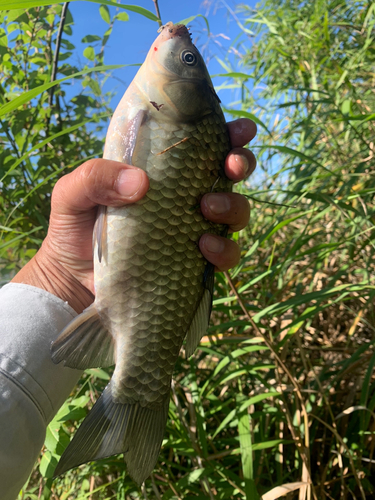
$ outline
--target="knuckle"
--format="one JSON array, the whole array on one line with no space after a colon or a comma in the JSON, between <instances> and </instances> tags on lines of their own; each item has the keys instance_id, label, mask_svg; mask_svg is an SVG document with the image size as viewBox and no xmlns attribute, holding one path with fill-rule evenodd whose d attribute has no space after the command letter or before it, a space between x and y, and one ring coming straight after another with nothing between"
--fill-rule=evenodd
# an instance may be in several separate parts
<instances>
[{"instance_id":1,"label":"knuckle","mask_svg":"<svg viewBox=\"0 0 375 500\"><path fill-rule=\"evenodd\" d=\"M53 210L60 197L61 193L63 189L63 178L60 178L56 183L53 189L51 196L51 209Z\"/></svg>"},{"instance_id":2,"label":"knuckle","mask_svg":"<svg viewBox=\"0 0 375 500\"><path fill-rule=\"evenodd\" d=\"M110 201L110 193L113 187L113 182L112 176L108 174L103 166L103 159L91 159L84 163L80 168L79 177L78 181L82 187L84 193L86 197L95 203Z\"/></svg>"},{"instance_id":3,"label":"knuckle","mask_svg":"<svg viewBox=\"0 0 375 500\"><path fill-rule=\"evenodd\" d=\"M61 201L64 197L64 195L69 188L69 185L71 181L71 177L74 172L63 176L59 178L54 187L51 196L51 209L54 210L56 206L58 206L61 202Z\"/></svg>"}]
</instances>

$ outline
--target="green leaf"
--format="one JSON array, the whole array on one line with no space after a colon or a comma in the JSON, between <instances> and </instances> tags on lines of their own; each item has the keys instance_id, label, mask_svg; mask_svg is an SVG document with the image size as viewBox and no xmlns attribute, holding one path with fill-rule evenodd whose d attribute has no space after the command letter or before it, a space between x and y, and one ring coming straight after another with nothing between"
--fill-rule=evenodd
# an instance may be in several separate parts
<instances>
[{"instance_id":1,"label":"green leaf","mask_svg":"<svg viewBox=\"0 0 375 500\"><path fill-rule=\"evenodd\" d=\"M58 442L58 429L54 423L54 419L47 427L46 431L45 446L49 451L54 452L56 451L56 447Z\"/></svg>"},{"instance_id":2,"label":"green leaf","mask_svg":"<svg viewBox=\"0 0 375 500\"><path fill-rule=\"evenodd\" d=\"M221 431L227 427L230 423L237 415L237 410L235 409L233 409L220 423L213 435L213 438L215 438Z\"/></svg>"},{"instance_id":3,"label":"green leaf","mask_svg":"<svg viewBox=\"0 0 375 500\"><path fill-rule=\"evenodd\" d=\"M204 15L198 14L197 15L191 16L179 22L178 24L182 24L186 25L190 23L195 19L199 17L203 18L206 24L207 28L208 35L210 35L210 29L208 20Z\"/></svg>"},{"instance_id":4,"label":"green leaf","mask_svg":"<svg viewBox=\"0 0 375 500\"><path fill-rule=\"evenodd\" d=\"M48 478L52 478L53 474L58 462L58 459L56 455L51 453L50 451L46 450L43 455L39 466L40 473L45 477Z\"/></svg>"},{"instance_id":5,"label":"green leaf","mask_svg":"<svg viewBox=\"0 0 375 500\"><path fill-rule=\"evenodd\" d=\"M372 121L375 120L375 113L371 113L371 114L352 115L335 119L335 121L359 121L364 123L368 121Z\"/></svg>"},{"instance_id":6,"label":"green leaf","mask_svg":"<svg viewBox=\"0 0 375 500\"><path fill-rule=\"evenodd\" d=\"M207 470L203 468L198 468L190 472L180 479L174 483L174 487L179 491L182 488L186 488L188 485L196 483L202 476ZM163 500L167 500L175 498L175 494L172 489L168 489L161 498Z\"/></svg>"},{"instance_id":7,"label":"green leaf","mask_svg":"<svg viewBox=\"0 0 375 500\"><path fill-rule=\"evenodd\" d=\"M263 121L261 120L252 113L241 110L234 110L223 107L223 111L235 117L242 118L247 118L253 121L257 124L259 125L266 130L269 135L272 135L270 131Z\"/></svg>"},{"instance_id":8,"label":"green leaf","mask_svg":"<svg viewBox=\"0 0 375 500\"><path fill-rule=\"evenodd\" d=\"M14 243L22 239L24 239L34 233L44 228L42 226L38 226L29 231L20 233L18 236L0 245L0 250L11 247Z\"/></svg>"},{"instance_id":9,"label":"green leaf","mask_svg":"<svg viewBox=\"0 0 375 500\"><path fill-rule=\"evenodd\" d=\"M89 369L85 370L86 372L87 373L97 378L104 380L110 380L110 375L102 369L98 368L94 368L96 369Z\"/></svg>"},{"instance_id":10,"label":"green leaf","mask_svg":"<svg viewBox=\"0 0 375 500\"><path fill-rule=\"evenodd\" d=\"M254 480L253 463L253 453L251 432L250 425L250 418L247 412L245 412L238 418L238 433L240 444L242 469L245 482L245 486L246 500L258 500L259 496L257 492ZM237 406L242 399L242 395L237 395Z\"/></svg>"},{"instance_id":11,"label":"green leaf","mask_svg":"<svg viewBox=\"0 0 375 500\"><path fill-rule=\"evenodd\" d=\"M59 423L64 422L68 420L73 420L82 418L86 415L86 411L84 408L91 399L87 396L81 396L70 401L66 401L60 409L56 415L51 423L54 422L54 425L58 426Z\"/></svg>"},{"instance_id":12,"label":"green leaf","mask_svg":"<svg viewBox=\"0 0 375 500\"><path fill-rule=\"evenodd\" d=\"M338 175L331 171L330 171L317 160L314 158L294 149L286 146L276 145L270 145L269 147L280 152L286 153L287 154L291 156L294 156L306 161L307 163L311 163L316 165L325 170L326 170L332 175L336 177L340 177Z\"/></svg>"},{"instance_id":13,"label":"green leaf","mask_svg":"<svg viewBox=\"0 0 375 500\"><path fill-rule=\"evenodd\" d=\"M226 73L222 73L213 75L211 75L212 78L219 77L235 78L244 79L248 79L252 77L252 75L244 74L246 73L236 72L230 72Z\"/></svg>"},{"instance_id":14,"label":"green leaf","mask_svg":"<svg viewBox=\"0 0 375 500\"><path fill-rule=\"evenodd\" d=\"M258 345L241 348L234 351L229 355L224 357L217 365L213 373L214 377L225 367L239 357L243 356L247 354L259 351L267 350L269 347Z\"/></svg>"},{"instance_id":15,"label":"green leaf","mask_svg":"<svg viewBox=\"0 0 375 500\"><path fill-rule=\"evenodd\" d=\"M5 178L8 175L21 163L30 156L32 152L39 150L44 146L50 142L64 135L69 134L84 126L84 125L93 121L111 116L111 113L104 113L81 122L71 127L65 129L59 132L48 137L43 141L36 144L30 149L24 155L19 158L11 165L6 173L0 180L1 183Z\"/></svg>"},{"instance_id":16,"label":"green leaf","mask_svg":"<svg viewBox=\"0 0 375 500\"><path fill-rule=\"evenodd\" d=\"M274 440L265 441L258 443L253 443L252 447L254 451L259 450L276 447L280 444L289 444L293 443L293 440L276 439Z\"/></svg>"},{"instance_id":17,"label":"green leaf","mask_svg":"<svg viewBox=\"0 0 375 500\"><path fill-rule=\"evenodd\" d=\"M350 293L367 290L375 290L375 286L343 284L335 287L328 287L318 291L296 296L283 302L275 303L265 308L253 317L254 322L259 322L260 319L265 316L272 316L277 313L280 313L301 304L307 304L314 300L326 300L339 293L344 291Z\"/></svg>"},{"instance_id":18,"label":"green leaf","mask_svg":"<svg viewBox=\"0 0 375 500\"><path fill-rule=\"evenodd\" d=\"M0 107L0 117L16 109L26 103L30 101L37 96L43 92L65 81L94 72L103 71L101 72L108 71L114 69L118 69L127 66L133 66L131 65L107 65L105 66L99 66L92 68L88 68L84 70L58 80L53 81L35 88L22 94L8 103Z\"/></svg>"},{"instance_id":19,"label":"green leaf","mask_svg":"<svg viewBox=\"0 0 375 500\"><path fill-rule=\"evenodd\" d=\"M95 51L93 47L89 46L90 47L86 47L83 52L84 57L92 61L94 61L95 57Z\"/></svg>"},{"instance_id":20,"label":"green leaf","mask_svg":"<svg viewBox=\"0 0 375 500\"><path fill-rule=\"evenodd\" d=\"M0 0L0 11L4 10L21 9L26 9L34 7L50 5L51 4L50 0ZM158 18L153 13L146 9L142 7L135 5L123 5L119 3L106 0L71 0L71 2L76 1L85 1L93 3L98 3L102 5L110 6L114 6L118 8L134 12L139 14L153 21L158 21Z\"/></svg>"},{"instance_id":21,"label":"green leaf","mask_svg":"<svg viewBox=\"0 0 375 500\"><path fill-rule=\"evenodd\" d=\"M351 112L351 100L349 99L347 99L343 101L341 108L341 112L345 115L349 115Z\"/></svg>"},{"instance_id":22,"label":"green leaf","mask_svg":"<svg viewBox=\"0 0 375 500\"><path fill-rule=\"evenodd\" d=\"M129 19L129 15L125 12L121 12L117 14L116 14L115 18L119 20L120 21L128 21Z\"/></svg>"},{"instance_id":23,"label":"green leaf","mask_svg":"<svg viewBox=\"0 0 375 500\"><path fill-rule=\"evenodd\" d=\"M372 376L374 371L375 363L375 352L369 361L369 365L364 378L363 381L360 400L360 404L364 407L368 407L368 400L370 392L371 382ZM361 416L361 422L362 438L364 437L364 433L368 427L371 415L366 415L364 412Z\"/></svg>"},{"instance_id":24,"label":"green leaf","mask_svg":"<svg viewBox=\"0 0 375 500\"><path fill-rule=\"evenodd\" d=\"M101 40L101 37L97 35L86 35L86 36L82 38L81 42L84 43L90 43L92 42Z\"/></svg>"},{"instance_id":25,"label":"green leaf","mask_svg":"<svg viewBox=\"0 0 375 500\"><path fill-rule=\"evenodd\" d=\"M10 23L14 21L20 17L21 16L25 14L25 13L24 9L17 9L7 13L7 22ZM1 4L1 0L0 1L0 6Z\"/></svg>"},{"instance_id":26,"label":"green leaf","mask_svg":"<svg viewBox=\"0 0 375 500\"><path fill-rule=\"evenodd\" d=\"M99 11L102 18L107 24L110 24L111 22L110 12L109 11L108 6L104 5L102 5L99 7Z\"/></svg>"},{"instance_id":27,"label":"green leaf","mask_svg":"<svg viewBox=\"0 0 375 500\"><path fill-rule=\"evenodd\" d=\"M309 213L311 213L311 211L307 211L297 215L293 217L291 217L280 222L273 227L271 227L261 239L260 242L266 241L268 239L272 236L278 231L291 223L305 216Z\"/></svg>"}]
</instances>

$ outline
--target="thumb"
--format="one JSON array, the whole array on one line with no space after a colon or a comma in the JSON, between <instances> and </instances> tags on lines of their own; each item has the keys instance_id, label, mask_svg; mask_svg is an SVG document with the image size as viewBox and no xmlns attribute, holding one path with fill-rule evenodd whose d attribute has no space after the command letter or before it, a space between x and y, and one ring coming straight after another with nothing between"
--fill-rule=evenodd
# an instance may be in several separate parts
<instances>
[{"instance_id":1,"label":"thumb","mask_svg":"<svg viewBox=\"0 0 375 500\"><path fill-rule=\"evenodd\" d=\"M118 162L104 159L94 159L86 162L69 174L63 177L57 182L52 194L52 210L62 214L75 214L88 211L97 205L114 206L119 206L138 201L145 195L149 187L149 182L146 173L141 169Z\"/></svg>"}]
</instances>

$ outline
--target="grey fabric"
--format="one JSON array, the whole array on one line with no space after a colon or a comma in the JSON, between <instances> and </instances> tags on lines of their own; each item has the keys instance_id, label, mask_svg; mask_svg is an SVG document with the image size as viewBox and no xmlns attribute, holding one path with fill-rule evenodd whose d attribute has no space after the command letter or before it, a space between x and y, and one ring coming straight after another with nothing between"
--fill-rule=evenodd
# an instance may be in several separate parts
<instances>
[{"instance_id":1,"label":"grey fabric","mask_svg":"<svg viewBox=\"0 0 375 500\"><path fill-rule=\"evenodd\" d=\"M14 500L27 480L44 442L46 427L68 396L82 372L54 364L51 359L50 345L60 332L77 314L67 303L43 290L27 285L10 283L0 290L0 494L1 500Z\"/></svg>"}]
</instances>

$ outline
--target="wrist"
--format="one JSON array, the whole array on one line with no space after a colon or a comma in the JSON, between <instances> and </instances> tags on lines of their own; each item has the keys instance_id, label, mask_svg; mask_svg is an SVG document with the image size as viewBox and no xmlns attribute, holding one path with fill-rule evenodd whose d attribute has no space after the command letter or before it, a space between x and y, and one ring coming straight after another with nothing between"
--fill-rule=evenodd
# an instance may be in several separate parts
<instances>
[{"instance_id":1,"label":"wrist","mask_svg":"<svg viewBox=\"0 0 375 500\"><path fill-rule=\"evenodd\" d=\"M22 283L41 288L67 302L78 313L80 313L93 302L94 298L93 294L85 287L59 262L49 257L47 253L43 251L43 246L38 252L19 272L11 281L15 283Z\"/></svg>"}]
</instances>

